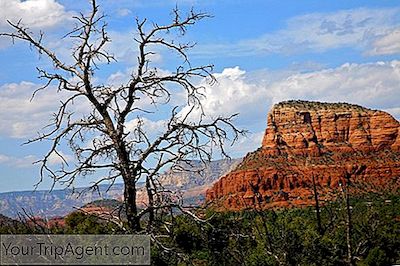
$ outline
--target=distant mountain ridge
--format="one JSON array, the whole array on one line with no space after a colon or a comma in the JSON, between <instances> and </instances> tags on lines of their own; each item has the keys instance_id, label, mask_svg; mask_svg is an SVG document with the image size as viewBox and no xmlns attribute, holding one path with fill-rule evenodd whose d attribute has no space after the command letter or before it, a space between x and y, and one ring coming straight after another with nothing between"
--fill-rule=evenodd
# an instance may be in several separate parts
<instances>
[{"instance_id":1,"label":"distant mountain ridge","mask_svg":"<svg viewBox=\"0 0 400 266\"><path fill-rule=\"evenodd\" d=\"M79 207L91 202L101 199L120 199L123 191L123 184L116 184L107 192L108 185L99 185L99 192L86 192L79 197L79 192L83 191L85 188L76 189L74 194L72 189L54 190L50 192L48 190L26 191L10 192L0 193L0 213L10 217L16 218L19 214L23 214L24 210L29 214L36 216L49 217L62 216L74 210L74 208Z\"/></svg>"},{"instance_id":2,"label":"distant mountain ridge","mask_svg":"<svg viewBox=\"0 0 400 266\"><path fill-rule=\"evenodd\" d=\"M99 186L99 191L93 192L87 192L79 196L79 193L87 188L76 188L74 194L72 189L56 190L50 192L46 190L30 191L10 192L0 193L0 213L13 218L17 218L19 213L23 213L24 210L31 215L49 218L59 216L64 216L74 210L92 202L103 199L110 199L123 200L123 184L118 183L113 185L107 192L109 186L105 184ZM205 191L222 175L228 172L235 167L240 162L240 159L220 160L213 161L205 165L201 174L196 172L202 168L199 162L193 161L191 170L195 172L167 171L159 179L162 184L170 189L182 191L185 203L192 204L201 204L205 198ZM144 183L138 184L138 198L142 200L145 194L142 188Z\"/></svg>"}]
</instances>

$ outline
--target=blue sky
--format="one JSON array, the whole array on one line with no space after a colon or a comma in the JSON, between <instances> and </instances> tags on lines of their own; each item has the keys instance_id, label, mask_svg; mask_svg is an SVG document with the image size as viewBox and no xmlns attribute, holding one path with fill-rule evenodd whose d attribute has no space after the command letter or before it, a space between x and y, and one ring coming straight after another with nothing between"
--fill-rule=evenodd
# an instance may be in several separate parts
<instances>
[{"instance_id":1,"label":"blue sky","mask_svg":"<svg viewBox=\"0 0 400 266\"><path fill-rule=\"evenodd\" d=\"M107 16L109 33L113 42L109 47L119 62L110 66L103 65L98 77L101 82L117 82L125 79L136 62L136 52L133 38L135 33L134 20L136 16L161 24L169 22L171 11L176 5L185 12L192 7L196 10L210 13L213 17L202 21L188 30L185 40L196 41L197 45L190 53L192 64L214 64L218 84L207 89L204 104L205 110L212 115L240 112L237 123L240 127L247 128L251 133L229 149L233 157L242 156L260 146L262 135L266 125L267 112L274 103L289 99L297 99L327 101L344 101L387 111L399 120L400 114L400 7L396 1L314 1L218 0L183 0L179 1L161 0L99 0L100 8ZM47 61L23 43L11 44L10 40L1 38L0 46L0 192L31 189L38 179L38 168L31 164L47 151L48 144L40 143L24 146L20 145L42 128L56 109L60 95L53 93L41 93L33 102L29 101L31 94L42 83L37 78L36 66L51 67ZM41 29L46 32L45 42L62 58L68 62L69 40L60 38L75 25L71 17L79 12L89 10L86 1L64 0L0 0L0 32L10 31L5 21L9 19L15 21L20 19L36 33ZM154 61L157 67L166 71L175 69L177 59L164 51L159 51ZM165 113L148 121L150 129L158 129ZM76 186L89 184L90 178L77 181ZM51 181L46 179L39 188L47 188ZM66 149L65 155L73 161L73 157Z\"/></svg>"}]
</instances>

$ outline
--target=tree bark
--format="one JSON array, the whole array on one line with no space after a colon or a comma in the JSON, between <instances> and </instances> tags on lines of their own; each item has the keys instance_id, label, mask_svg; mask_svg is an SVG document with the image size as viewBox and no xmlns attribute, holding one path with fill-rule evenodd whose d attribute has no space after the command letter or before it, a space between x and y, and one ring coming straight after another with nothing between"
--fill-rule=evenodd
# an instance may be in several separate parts
<instances>
[{"instance_id":1,"label":"tree bark","mask_svg":"<svg viewBox=\"0 0 400 266\"><path fill-rule=\"evenodd\" d=\"M346 176L345 188L344 193L346 209L346 219L345 223L346 227L346 237L347 245L348 265L352 266L356 264L354 264L352 249L353 251L352 242L352 229L351 210L349 192L350 191L348 191L350 183L350 179L351 175L347 173Z\"/></svg>"},{"instance_id":2,"label":"tree bark","mask_svg":"<svg viewBox=\"0 0 400 266\"><path fill-rule=\"evenodd\" d=\"M347 184L346 187L346 194L345 192L346 200L346 234L347 244L348 260L348 264L352 266L353 264L354 266L352 251L352 241L351 243L352 237L352 229L351 212L349 199L349 195L347 189Z\"/></svg>"},{"instance_id":3,"label":"tree bark","mask_svg":"<svg viewBox=\"0 0 400 266\"><path fill-rule=\"evenodd\" d=\"M150 179L151 178L147 177L146 182L146 187L148 199L149 213L149 221L148 225L149 229L151 227L153 223L155 218L154 209L153 210L154 204L154 196L152 191L151 182L150 184Z\"/></svg>"},{"instance_id":4,"label":"tree bark","mask_svg":"<svg viewBox=\"0 0 400 266\"><path fill-rule=\"evenodd\" d=\"M127 218L129 229L133 231L133 232L137 232L141 230L140 221L140 217L138 217L138 211L136 203L136 185L134 181L135 180L125 180L124 183L125 183L124 192L124 206L125 204Z\"/></svg>"},{"instance_id":5,"label":"tree bark","mask_svg":"<svg viewBox=\"0 0 400 266\"><path fill-rule=\"evenodd\" d=\"M314 193L315 205L316 210L316 214L318 230L318 231L321 236L323 232L322 227L320 212L320 208L319 203L318 194L315 181L315 177L313 173L312 175L313 189Z\"/></svg>"}]
</instances>

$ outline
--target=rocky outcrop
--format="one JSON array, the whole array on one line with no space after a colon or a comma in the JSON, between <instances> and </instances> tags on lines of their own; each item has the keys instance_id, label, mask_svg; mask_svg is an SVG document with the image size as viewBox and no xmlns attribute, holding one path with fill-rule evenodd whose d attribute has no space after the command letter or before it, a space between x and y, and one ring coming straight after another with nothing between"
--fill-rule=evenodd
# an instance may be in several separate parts
<instances>
[{"instance_id":1,"label":"rocky outcrop","mask_svg":"<svg viewBox=\"0 0 400 266\"><path fill-rule=\"evenodd\" d=\"M345 176L349 176L354 188L360 191L369 191L400 188L400 127L399 122L386 112L368 109L360 106L344 103L325 103L302 101L288 101L274 105L268 116L267 128L262 143L262 147L246 156L241 164L233 171L219 179L212 188L207 191L207 200L220 208L234 210L257 206L264 208L276 206L304 205L313 204L313 178L317 187L322 200L329 200L335 195L339 184L346 182Z\"/></svg>"},{"instance_id":2,"label":"rocky outcrop","mask_svg":"<svg viewBox=\"0 0 400 266\"><path fill-rule=\"evenodd\" d=\"M159 179L160 183L165 187L171 188L174 190L183 189L183 190L200 187L201 186L207 186L212 184L222 175L226 174L232 170L240 163L241 159L222 159L203 163L200 161L196 161L194 160L189 163L181 163L174 169L170 169L161 175Z\"/></svg>"},{"instance_id":3,"label":"rocky outcrop","mask_svg":"<svg viewBox=\"0 0 400 266\"><path fill-rule=\"evenodd\" d=\"M182 162L173 169L170 169L161 175L158 180L163 187L171 191L178 192L181 196L184 204L197 206L204 203L206 190L210 188L219 177L226 174L235 168L241 161L241 159L223 159L217 160L203 163L203 162L194 160L189 162ZM137 195L137 201L139 205L146 205L148 198L145 188L140 188Z\"/></svg>"}]
</instances>

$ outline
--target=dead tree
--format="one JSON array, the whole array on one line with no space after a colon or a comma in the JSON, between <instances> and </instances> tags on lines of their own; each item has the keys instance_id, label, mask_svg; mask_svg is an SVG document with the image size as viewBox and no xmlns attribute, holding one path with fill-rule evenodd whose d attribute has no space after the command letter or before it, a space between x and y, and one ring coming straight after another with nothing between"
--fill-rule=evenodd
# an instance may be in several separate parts
<instances>
[{"instance_id":1,"label":"dead tree","mask_svg":"<svg viewBox=\"0 0 400 266\"><path fill-rule=\"evenodd\" d=\"M348 258L347 258L349 266L350 265L354 265L353 253L352 240L352 228L351 209L349 191L351 173L346 173L345 176L346 181L345 182L344 188L342 188L342 191L345 203L346 217L345 221L346 231L347 252Z\"/></svg>"},{"instance_id":2,"label":"dead tree","mask_svg":"<svg viewBox=\"0 0 400 266\"><path fill-rule=\"evenodd\" d=\"M353 247L353 225L351 211L352 207L350 203L350 187L352 186L352 182L351 178L354 177L354 178L365 170L365 166L352 166L347 168L343 175L344 176L343 185L341 181L339 184L344 203L345 207L345 221L346 233L347 255L347 261L348 265L355 265Z\"/></svg>"},{"instance_id":3,"label":"dead tree","mask_svg":"<svg viewBox=\"0 0 400 266\"><path fill-rule=\"evenodd\" d=\"M54 68L50 70L38 69L40 77L45 81L45 85L33 93L33 97L38 93L47 93L56 87L58 91L69 95L66 99L60 99L59 109L55 112L53 122L36 137L26 142L50 141L51 147L40 162L40 182L47 176L66 186L72 186L76 178L98 172L107 173L94 184L93 188L104 182L112 184L121 176L124 183L124 203L129 227L131 231L141 231L141 219L144 215L149 214L149 224L153 222L155 210L176 206L174 202L162 203L163 188L159 186L157 179L159 172L169 166L174 167L183 161L190 165L190 159L206 161L211 159L215 150L220 151L222 156L227 156L224 147L227 140L234 142L243 131L238 129L233 123L234 115L223 117L209 117L203 112L202 105L204 86L196 84L215 83L212 73L213 65L191 66L187 51L195 45L188 43L179 43L174 40L174 36L184 35L188 27L209 16L192 10L184 17L178 9L173 10L172 22L167 25L160 25L136 18L137 36L128 45L137 44L138 51L137 64L131 73L129 82L117 86L98 83L96 75L103 64L113 64L116 60L106 49L106 44L111 41L106 30L105 16L101 14L95 0L91 0L91 11L88 15L82 14L76 17L76 27L65 36L71 38L75 45L71 52L71 63L65 62L53 51L46 47L43 33L34 34L21 21L17 22L8 21L14 32L1 33L0 36L26 42L43 56L51 60ZM151 60L156 51L155 47L174 53L181 58L182 63L178 64L173 72L167 73L156 68ZM144 128L148 116L162 109L166 128L155 137L150 137ZM144 180L148 199L148 204L146 208L139 210L136 202L137 196L137 183ZM74 165L66 159L62 152L63 145L68 145L75 157ZM58 156L64 162L56 169L48 162L52 156ZM87 107L87 112L76 112L74 103ZM133 120L137 122L133 131L127 132L127 123ZM184 91L185 102L178 105L176 99L177 95L181 96Z\"/></svg>"},{"instance_id":4,"label":"dead tree","mask_svg":"<svg viewBox=\"0 0 400 266\"><path fill-rule=\"evenodd\" d=\"M315 208L317 223L317 229L319 234L322 235L323 233L322 223L321 218L321 210L319 201L319 197L318 190L315 178L315 174L313 173L311 173L312 181L313 194L314 196ZM310 163L310 157L308 157L306 158L305 167L308 167ZM304 176L306 176L306 173L303 173Z\"/></svg>"},{"instance_id":5,"label":"dead tree","mask_svg":"<svg viewBox=\"0 0 400 266\"><path fill-rule=\"evenodd\" d=\"M319 200L317 188L315 180L315 176L313 172L312 175L313 193L314 195L315 207L317 222L318 233L321 235L323 234L323 231L321 219L321 212L319 202Z\"/></svg>"}]
</instances>

